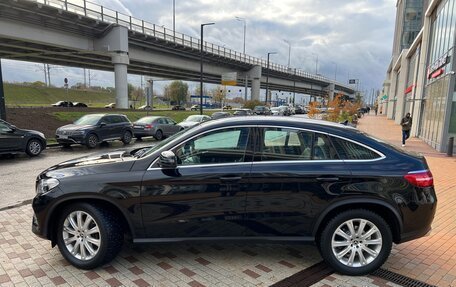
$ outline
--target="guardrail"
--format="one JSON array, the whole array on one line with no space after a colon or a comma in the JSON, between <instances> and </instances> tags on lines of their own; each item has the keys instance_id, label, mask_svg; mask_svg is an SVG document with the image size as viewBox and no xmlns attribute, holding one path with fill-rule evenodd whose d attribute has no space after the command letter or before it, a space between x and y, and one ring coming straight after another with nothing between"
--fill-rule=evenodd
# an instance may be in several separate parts
<instances>
[{"instance_id":1,"label":"guardrail","mask_svg":"<svg viewBox=\"0 0 456 287\"><path fill-rule=\"evenodd\" d=\"M174 43L200 50L200 39L196 38L171 30L159 25L153 24L91 2L84 0L25 0L30 2L34 2L49 6L103 22L108 23L121 25L126 27L130 30L135 32L154 37ZM207 53L243 62L248 64L257 65L267 68L267 61L261 58L254 57L211 43L204 41L203 49ZM269 69L280 72L326 82L334 82L326 77L315 75L301 70L290 68L286 66L270 62ZM340 83L335 84L351 89L353 89Z\"/></svg>"}]
</instances>

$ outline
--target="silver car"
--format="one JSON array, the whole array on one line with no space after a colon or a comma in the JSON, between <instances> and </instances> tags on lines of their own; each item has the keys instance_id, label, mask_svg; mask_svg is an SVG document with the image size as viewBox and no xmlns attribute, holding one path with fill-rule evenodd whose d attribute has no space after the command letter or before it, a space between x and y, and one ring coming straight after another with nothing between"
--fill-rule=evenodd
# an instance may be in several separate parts
<instances>
[{"instance_id":1,"label":"silver car","mask_svg":"<svg viewBox=\"0 0 456 287\"><path fill-rule=\"evenodd\" d=\"M172 135L178 132L183 129L181 126L177 125L177 123L173 120L171 118L158 116L148 116L144 117L133 123L134 134L137 139L141 139L142 137L146 137L153 136L157 140L161 140L165 137Z\"/></svg>"},{"instance_id":2,"label":"silver car","mask_svg":"<svg viewBox=\"0 0 456 287\"><path fill-rule=\"evenodd\" d=\"M178 124L181 127L185 129L188 128L201 124L203 122L211 120L211 117L210 117L206 115L192 115L190 116L189 116L183 121Z\"/></svg>"}]
</instances>

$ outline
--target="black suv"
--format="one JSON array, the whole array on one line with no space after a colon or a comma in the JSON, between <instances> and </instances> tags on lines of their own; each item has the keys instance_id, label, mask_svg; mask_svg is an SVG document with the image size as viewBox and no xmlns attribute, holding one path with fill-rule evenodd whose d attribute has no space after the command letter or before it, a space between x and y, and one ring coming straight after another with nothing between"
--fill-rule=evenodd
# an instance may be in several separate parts
<instances>
[{"instance_id":1,"label":"black suv","mask_svg":"<svg viewBox=\"0 0 456 287\"><path fill-rule=\"evenodd\" d=\"M34 216L32 226L33 232L56 243L64 257L75 266L86 269L95 268L113 259L120 250L124 239L124 233L129 233L134 242L171 242L183 240L213 240L228 239L304 241L315 242L325 261L340 273L352 275L368 274L381 266L390 254L392 243L400 243L424 236L430 231L436 208L436 198L432 176L424 157L407 153L367 136L355 129L334 123L312 120L270 117L234 117L204 123L170 137L153 147L131 152L117 152L77 159L54 166L39 175L36 182L37 194L33 201Z\"/></svg>"},{"instance_id":2,"label":"black suv","mask_svg":"<svg viewBox=\"0 0 456 287\"><path fill-rule=\"evenodd\" d=\"M0 119L0 154L12 154L20 152L26 152L30 156L36 156L40 154L46 147L46 139L43 133L36 131L19 129L15 126L8 123Z\"/></svg>"},{"instance_id":3,"label":"black suv","mask_svg":"<svg viewBox=\"0 0 456 287\"><path fill-rule=\"evenodd\" d=\"M72 144L81 144L85 145L89 148L95 148L100 143L105 141L120 140L125 144L129 144L131 142L133 135L133 125L125 115L119 114L90 114L84 116L77 120L72 124L66 125L61 127L56 130L56 139L59 144L63 146L69 146Z\"/></svg>"},{"instance_id":4,"label":"black suv","mask_svg":"<svg viewBox=\"0 0 456 287\"><path fill-rule=\"evenodd\" d=\"M254 114L259 115L272 115L272 113L270 109L268 107L264 106L255 106L253 112Z\"/></svg>"}]
</instances>

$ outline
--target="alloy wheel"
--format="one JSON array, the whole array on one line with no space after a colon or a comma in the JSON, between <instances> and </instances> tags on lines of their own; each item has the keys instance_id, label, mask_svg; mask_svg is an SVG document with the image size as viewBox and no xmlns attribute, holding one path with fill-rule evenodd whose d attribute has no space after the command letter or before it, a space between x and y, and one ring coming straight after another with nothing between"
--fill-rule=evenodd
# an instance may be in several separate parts
<instances>
[{"instance_id":1,"label":"alloy wheel","mask_svg":"<svg viewBox=\"0 0 456 287\"><path fill-rule=\"evenodd\" d=\"M368 220L360 218L354 218L346 221L339 225L333 234L331 242L332 251L336 259L343 264L350 267L360 267L368 265L378 257L382 248L382 236L378 227Z\"/></svg>"},{"instance_id":2,"label":"alloy wheel","mask_svg":"<svg viewBox=\"0 0 456 287\"><path fill-rule=\"evenodd\" d=\"M101 243L101 235L99 227L97 223L91 215L83 211L73 211L65 219L62 233L65 246L70 253L72 255L79 260L86 261L93 259L97 254L100 249Z\"/></svg>"},{"instance_id":3,"label":"alloy wheel","mask_svg":"<svg viewBox=\"0 0 456 287\"><path fill-rule=\"evenodd\" d=\"M38 155L41 151L42 147L40 143L38 141L34 140L31 140L29 144L29 149L30 153L34 155Z\"/></svg>"}]
</instances>

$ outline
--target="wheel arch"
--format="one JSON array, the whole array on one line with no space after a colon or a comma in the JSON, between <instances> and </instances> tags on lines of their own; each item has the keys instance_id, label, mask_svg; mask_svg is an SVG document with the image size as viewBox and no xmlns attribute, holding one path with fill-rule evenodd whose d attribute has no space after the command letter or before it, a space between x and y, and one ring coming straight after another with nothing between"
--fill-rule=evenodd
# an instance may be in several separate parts
<instances>
[{"instance_id":1,"label":"wheel arch","mask_svg":"<svg viewBox=\"0 0 456 287\"><path fill-rule=\"evenodd\" d=\"M105 198L101 198L96 196L88 196L80 197L76 196L63 199L53 205L48 214L46 220L46 224L47 230L45 230L46 237L51 240L53 247L57 241L56 235L56 231L58 220L56 219L61 212L68 206L75 203L82 202L97 205L112 211L117 216L120 221L121 219L121 224L125 233L129 233L134 239L135 235L136 235L131 221L123 209L121 208L114 202Z\"/></svg>"},{"instance_id":2,"label":"wheel arch","mask_svg":"<svg viewBox=\"0 0 456 287\"><path fill-rule=\"evenodd\" d=\"M390 226L393 238L393 242L397 243L400 242L403 226L400 213L392 206L380 200L372 199L355 199L351 198L346 200L335 203L324 210L320 215L313 226L312 235L316 238L316 242L318 242L322 231L328 222L338 214L347 210L360 209L370 210L370 211L374 212L383 218L388 224Z\"/></svg>"},{"instance_id":3,"label":"wheel arch","mask_svg":"<svg viewBox=\"0 0 456 287\"><path fill-rule=\"evenodd\" d=\"M47 141L42 138L38 136L33 135L29 137L25 142L24 151L26 150L30 141L35 139L39 141L43 146L43 149L42 150L46 149L47 143L45 142Z\"/></svg>"}]
</instances>

